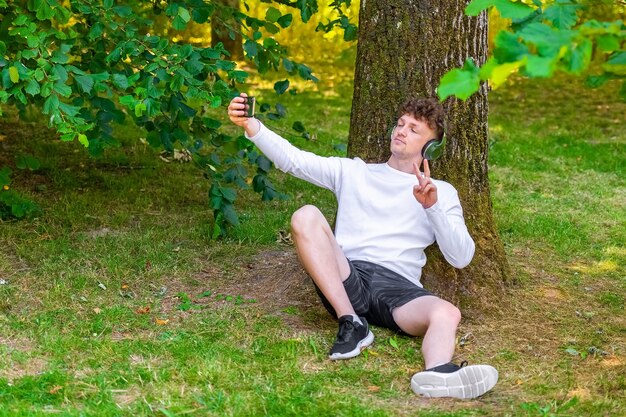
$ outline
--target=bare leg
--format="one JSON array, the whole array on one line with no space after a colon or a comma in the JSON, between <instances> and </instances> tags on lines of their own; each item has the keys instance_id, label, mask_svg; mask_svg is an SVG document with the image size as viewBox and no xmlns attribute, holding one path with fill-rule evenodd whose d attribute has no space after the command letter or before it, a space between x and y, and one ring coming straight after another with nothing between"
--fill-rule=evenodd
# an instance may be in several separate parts
<instances>
[{"instance_id":1,"label":"bare leg","mask_svg":"<svg viewBox=\"0 0 626 417\"><path fill-rule=\"evenodd\" d=\"M336 240L328 222L316 206L308 205L301 208L294 213L291 220L291 229L299 259L304 268L335 310L338 317L349 314L355 314L354 310L344 289L343 282L350 275L350 268L346 258Z\"/></svg>"},{"instance_id":2,"label":"bare leg","mask_svg":"<svg viewBox=\"0 0 626 417\"><path fill-rule=\"evenodd\" d=\"M398 325L405 333L415 336L423 336L422 349L426 369L450 362L454 354L456 333L461 318L461 314L456 306L435 296L424 296L413 300L402 306L394 309L393 314L394 319Z\"/></svg>"}]
</instances>

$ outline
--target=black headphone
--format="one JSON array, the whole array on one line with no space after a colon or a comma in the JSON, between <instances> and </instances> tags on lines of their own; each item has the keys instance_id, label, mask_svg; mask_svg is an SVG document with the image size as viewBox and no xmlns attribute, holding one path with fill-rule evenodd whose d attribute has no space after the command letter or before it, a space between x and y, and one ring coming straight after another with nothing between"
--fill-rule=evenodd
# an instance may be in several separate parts
<instances>
[{"instance_id":1,"label":"black headphone","mask_svg":"<svg viewBox=\"0 0 626 417\"><path fill-rule=\"evenodd\" d=\"M421 152L423 159L428 160L434 160L440 157L443 153L446 141L446 136L444 131L440 139L432 139L427 142L423 147Z\"/></svg>"},{"instance_id":2,"label":"black headphone","mask_svg":"<svg viewBox=\"0 0 626 417\"><path fill-rule=\"evenodd\" d=\"M426 142L421 151L422 159L430 160L434 160L439 158L443 153L445 146L446 140L446 136L444 131L439 139L434 138ZM396 123L389 128L388 136L392 136L394 131L398 124Z\"/></svg>"}]
</instances>

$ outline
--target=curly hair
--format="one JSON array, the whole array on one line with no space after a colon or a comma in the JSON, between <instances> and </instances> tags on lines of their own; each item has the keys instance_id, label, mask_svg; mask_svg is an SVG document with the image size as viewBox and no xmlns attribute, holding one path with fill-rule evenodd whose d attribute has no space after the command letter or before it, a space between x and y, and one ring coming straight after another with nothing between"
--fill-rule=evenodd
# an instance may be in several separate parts
<instances>
[{"instance_id":1,"label":"curly hair","mask_svg":"<svg viewBox=\"0 0 626 417\"><path fill-rule=\"evenodd\" d=\"M423 120L435 133L437 138L441 138L444 133L444 123L445 111L439 101L433 98L413 98L403 103L398 110L398 118L406 114L409 114L417 120Z\"/></svg>"}]
</instances>

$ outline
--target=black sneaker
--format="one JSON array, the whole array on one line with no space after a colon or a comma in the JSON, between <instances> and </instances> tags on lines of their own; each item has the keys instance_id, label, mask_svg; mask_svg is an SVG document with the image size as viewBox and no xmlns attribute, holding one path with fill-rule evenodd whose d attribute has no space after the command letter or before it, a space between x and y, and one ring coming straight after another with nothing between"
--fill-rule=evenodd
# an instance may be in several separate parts
<instances>
[{"instance_id":1,"label":"black sneaker","mask_svg":"<svg viewBox=\"0 0 626 417\"><path fill-rule=\"evenodd\" d=\"M363 324L353 321L353 316L346 315L339 318L339 328L336 340L332 348L329 353L330 360L348 359L356 356L374 341L374 335L369 329L367 322L364 317L359 317Z\"/></svg>"},{"instance_id":2,"label":"black sneaker","mask_svg":"<svg viewBox=\"0 0 626 417\"><path fill-rule=\"evenodd\" d=\"M487 365L480 365L464 366L468 363L464 361L460 366L450 363L431 368L415 374L411 380L411 385L412 389L416 394L428 397L450 397L464 399L469 399L479 397L494 387L498 380L498 372L494 367Z\"/></svg>"}]
</instances>

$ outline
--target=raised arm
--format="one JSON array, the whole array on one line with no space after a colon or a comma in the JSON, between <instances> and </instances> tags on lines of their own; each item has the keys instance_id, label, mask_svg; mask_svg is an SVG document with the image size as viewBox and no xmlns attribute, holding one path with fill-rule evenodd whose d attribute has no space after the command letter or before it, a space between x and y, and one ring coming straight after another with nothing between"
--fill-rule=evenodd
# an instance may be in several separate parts
<instances>
[{"instance_id":1,"label":"raised arm","mask_svg":"<svg viewBox=\"0 0 626 417\"><path fill-rule=\"evenodd\" d=\"M335 191L342 169L342 164L352 162L349 159L332 157L322 157L309 152L298 149L285 139L263 125L258 119L245 117L245 93L238 97L232 98L228 108L228 114L231 121L235 124L244 128L246 135L276 167L282 171L319 186Z\"/></svg>"}]
</instances>

